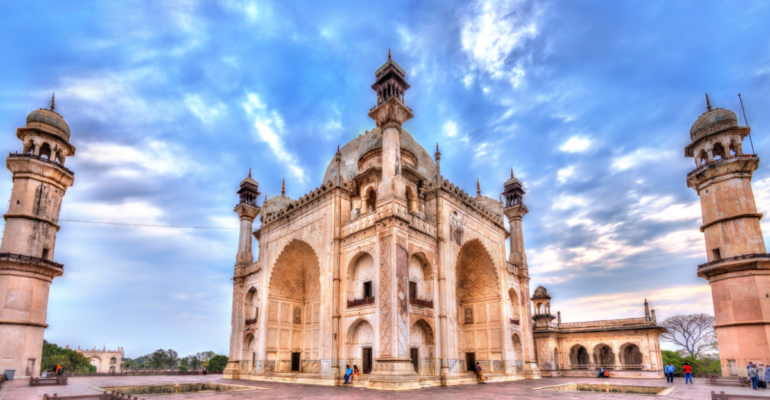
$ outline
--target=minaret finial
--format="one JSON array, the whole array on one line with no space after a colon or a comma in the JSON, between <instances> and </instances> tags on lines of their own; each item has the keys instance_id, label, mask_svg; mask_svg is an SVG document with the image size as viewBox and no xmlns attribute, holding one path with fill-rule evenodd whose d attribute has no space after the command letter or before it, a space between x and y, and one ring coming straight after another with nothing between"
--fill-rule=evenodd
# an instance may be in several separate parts
<instances>
[{"instance_id":1,"label":"minaret finial","mask_svg":"<svg viewBox=\"0 0 770 400\"><path fill-rule=\"evenodd\" d=\"M52 95L51 102L51 111L54 111L55 109L55 91Z\"/></svg>"},{"instance_id":2,"label":"minaret finial","mask_svg":"<svg viewBox=\"0 0 770 400\"><path fill-rule=\"evenodd\" d=\"M389 47L388 56L389 61L391 58L391 51Z\"/></svg>"},{"instance_id":3,"label":"minaret finial","mask_svg":"<svg viewBox=\"0 0 770 400\"><path fill-rule=\"evenodd\" d=\"M511 178L514 178L514 174L512 166L511 169Z\"/></svg>"},{"instance_id":4,"label":"minaret finial","mask_svg":"<svg viewBox=\"0 0 770 400\"><path fill-rule=\"evenodd\" d=\"M339 153L340 149L340 146L338 142L338 146L337 150Z\"/></svg>"},{"instance_id":5,"label":"minaret finial","mask_svg":"<svg viewBox=\"0 0 770 400\"><path fill-rule=\"evenodd\" d=\"M711 106L709 98L707 93L704 95L706 96L707 108L708 111L712 110L712 106Z\"/></svg>"},{"instance_id":6,"label":"minaret finial","mask_svg":"<svg viewBox=\"0 0 770 400\"><path fill-rule=\"evenodd\" d=\"M249 168L249 170L248 177L251 178L251 168Z\"/></svg>"},{"instance_id":7,"label":"minaret finial","mask_svg":"<svg viewBox=\"0 0 770 400\"><path fill-rule=\"evenodd\" d=\"M477 179L477 196L480 196L481 192L480 187L480 182L478 178Z\"/></svg>"},{"instance_id":8,"label":"minaret finial","mask_svg":"<svg viewBox=\"0 0 770 400\"><path fill-rule=\"evenodd\" d=\"M285 194L285 177L282 182L282 186L281 195L284 196Z\"/></svg>"}]
</instances>

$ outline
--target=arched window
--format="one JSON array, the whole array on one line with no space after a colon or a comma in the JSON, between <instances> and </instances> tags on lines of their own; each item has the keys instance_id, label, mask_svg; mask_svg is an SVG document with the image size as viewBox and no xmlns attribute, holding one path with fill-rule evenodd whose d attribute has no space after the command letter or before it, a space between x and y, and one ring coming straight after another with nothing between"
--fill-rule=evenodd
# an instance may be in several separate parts
<instances>
[{"instance_id":1,"label":"arched window","mask_svg":"<svg viewBox=\"0 0 770 400\"><path fill-rule=\"evenodd\" d=\"M252 286L247 293L245 299L244 309L245 313L246 325L255 324L258 316L258 298L256 289Z\"/></svg>"},{"instance_id":2,"label":"arched window","mask_svg":"<svg viewBox=\"0 0 770 400\"><path fill-rule=\"evenodd\" d=\"M713 148L712 151L713 158L714 160L718 160L725 159L725 150L721 143L717 142L718 143L715 143Z\"/></svg>"},{"instance_id":3,"label":"arched window","mask_svg":"<svg viewBox=\"0 0 770 400\"><path fill-rule=\"evenodd\" d=\"M373 189L369 189L371 190L367 193L366 200L366 212L372 212L376 210L377 195L376 191Z\"/></svg>"},{"instance_id":4,"label":"arched window","mask_svg":"<svg viewBox=\"0 0 770 400\"><path fill-rule=\"evenodd\" d=\"M51 149L49 144L47 143L43 143L42 147L41 145L39 156L43 157L47 160L51 160Z\"/></svg>"},{"instance_id":5,"label":"arched window","mask_svg":"<svg viewBox=\"0 0 770 400\"><path fill-rule=\"evenodd\" d=\"M418 200L417 196L412 188L413 187L408 186L406 189L406 194L408 206L408 212L411 213L417 213L418 211Z\"/></svg>"},{"instance_id":6,"label":"arched window","mask_svg":"<svg viewBox=\"0 0 770 400\"><path fill-rule=\"evenodd\" d=\"M571 369L588 369L590 361L588 352L587 352L586 348L581 345L574 345L570 351L570 365Z\"/></svg>"}]
</instances>

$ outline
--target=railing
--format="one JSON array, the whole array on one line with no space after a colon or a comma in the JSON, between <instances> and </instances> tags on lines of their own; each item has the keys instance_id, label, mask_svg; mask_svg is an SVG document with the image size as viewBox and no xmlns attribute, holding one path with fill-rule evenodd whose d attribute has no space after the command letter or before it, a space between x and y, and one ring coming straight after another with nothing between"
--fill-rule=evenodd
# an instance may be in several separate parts
<instances>
[{"instance_id":1,"label":"railing","mask_svg":"<svg viewBox=\"0 0 770 400\"><path fill-rule=\"evenodd\" d=\"M696 174L712 166L718 165L725 162L738 158L755 158L759 157L755 154L742 154L738 155L731 155L719 160L713 160L706 163L698 167L686 175L689 177Z\"/></svg>"},{"instance_id":2,"label":"railing","mask_svg":"<svg viewBox=\"0 0 770 400\"><path fill-rule=\"evenodd\" d=\"M621 367L622 370L641 370L643 369L643 365L641 364L622 364Z\"/></svg>"},{"instance_id":3,"label":"railing","mask_svg":"<svg viewBox=\"0 0 770 400\"><path fill-rule=\"evenodd\" d=\"M51 160L45 159L41 156L30 154L9 153L9 157L19 157L32 158L43 162L48 163L65 171L73 176L76 174L72 171L60 164Z\"/></svg>"},{"instance_id":4,"label":"railing","mask_svg":"<svg viewBox=\"0 0 770 400\"><path fill-rule=\"evenodd\" d=\"M66 396L59 397L56 393L52 396L45 394L43 396L43 400L50 400L54 399L63 400L144 400L137 397L132 397L129 395L125 395L118 392L105 392L101 394L86 395Z\"/></svg>"},{"instance_id":5,"label":"railing","mask_svg":"<svg viewBox=\"0 0 770 400\"><path fill-rule=\"evenodd\" d=\"M698 265L698 269L705 268L717 264L735 261L747 259L760 258L770 258L770 254L762 253L757 253L755 254L749 254L720 259Z\"/></svg>"},{"instance_id":6,"label":"railing","mask_svg":"<svg viewBox=\"0 0 770 400\"><path fill-rule=\"evenodd\" d=\"M507 271L514 274L514 275L518 275L519 274L519 270L517 266L508 262L507 263Z\"/></svg>"},{"instance_id":7,"label":"railing","mask_svg":"<svg viewBox=\"0 0 770 400\"><path fill-rule=\"evenodd\" d=\"M429 308L433 308L433 301L431 300L426 300L414 298L409 297L409 304L417 306Z\"/></svg>"},{"instance_id":8,"label":"railing","mask_svg":"<svg viewBox=\"0 0 770 400\"><path fill-rule=\"evenodd\" d=\"M10 260L15 261L28 262L36 264L43 264L47 266L62 269L64 268L63 264L58 263L45 259L37 257L23 255L12 253L0 253L0 260Z\"/></svg>"},{"instance_id":9,"label":"railing","mask_svg":"<svg viewBox=\"0 0 770 400\"><path fill-rule=\"evenodd\" d=\"M614 364L596 364L595 367L596 370L598 370L601 368L603 368L607 370L615 370L616 365Z\"/></svg>"},{"instance_id":10,"label":"railing","mask_svg":"<svg viewBox=\"0 0 770 400\"><path fill-rule=\"evenodd\" d=\"M39 386L60 385L67 385L67 376L57 376L59 377L50 378L30 377L29 386Z\"/></svg>"},{"instance_id":11,"label":"railing","mask_svg":"<svg viewBox=\"0 0 770 400\"><path fill-rule=\"evenodd\" d=\"M589 364L571 364L570 367L573 370L588 370L590 366Z\"/></svg>"},{"instance_id":12,"label":"railing","mask_svg":"<svg viewBox=\"0 0 770 400\"><path fill-rule=\"evenodd\" d=\"M255 318L251 319L246 319L245 323L247 326L250 325L256 324L257 320L258 319Z\"/></svg>"},{"instance_id":13,"label":"railing","mask_svg":"<svg viewBox=\"0 0 770 400\"><path fill-rule=\"evenodd\" d=\"M362 299L348 300L347 303L347 307L349 308L370 304L375 304L375 297L367 297Z\"/></svg>"},{"instance_id":14,"label":"railing","mask_svg":"<svg viewBox=\"0 0 770 400\"><path fill-rule=\"evenodd\" d=\"M520 321L521 320L517 319L510 318L509 320L512 325L520 325Z\"/></svg>"}]
</instances>

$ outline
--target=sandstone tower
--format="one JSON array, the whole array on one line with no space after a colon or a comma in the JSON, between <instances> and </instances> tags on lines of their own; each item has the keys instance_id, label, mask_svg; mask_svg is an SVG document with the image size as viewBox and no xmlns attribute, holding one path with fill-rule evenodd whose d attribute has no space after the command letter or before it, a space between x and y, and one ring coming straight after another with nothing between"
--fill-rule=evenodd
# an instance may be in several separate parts
<instances>
[{"instance_id":1,"label":"sandstone tower","mask_svg":"<svg viewBox=\"0 0 770 400\"><path fill-rule=\"evenodd\" d=\"M16 376L39 376L40 364L46 319L49 290L53 278L63 274L63 265L53 261L54 257L56 234L60 227L57 223L62 199L67 189L73 184L75 174L64 166L66 158L75 154L75 147L69 143L71 132L69 126L55 110L53 97L50 109L33 110L26 118L26 127L17 129L17 136L23 143L23 153L11 153L6 160L7 167L12 173L14 183L9 208L4 216L6 224L0 248L0 339L0 373L7 369L16 369Z\"/></svg>"},{"instance_id":2,"label":"sandstone tower","mask_svg":"<svg viewBox=\"0 0 770 400\"><path fill-rule=\"evenodd\" d=\"M692 143L685 147L685 157L694 157L696 168L687 175L687 185L697 191L701 201L703 224L700 229L705 235L708 262L698 266L698 275L709 280L712 292L723 375L746 375L747 361L770 359L770 275L770 255L767 254L760 225L761 214L757 212L751 184L752 175L759 165L757 154L743 154L742 141L750 132L750 127L740 127L735 113L721 108L712 109L707 96L707 111L698 118L690 130Z\"/></svg>"}]
</instances>

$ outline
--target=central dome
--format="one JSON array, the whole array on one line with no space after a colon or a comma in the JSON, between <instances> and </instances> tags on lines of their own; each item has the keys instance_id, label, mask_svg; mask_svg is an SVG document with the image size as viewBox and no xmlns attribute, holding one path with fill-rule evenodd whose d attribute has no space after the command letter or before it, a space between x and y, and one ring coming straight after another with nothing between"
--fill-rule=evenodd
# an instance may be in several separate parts
<instances>
[{"instance_id":1,"label":"central dome","mask_svg":"<svg viewBox=\"0 0 770 400\"><path fill-rule=\"evenodd\" d=\"M363 135L361 135L344 145L340 150L341 156L340 174L343 181L348 181L356 177L361 172L360 167L370 165L367 163L361 164L362 159L366 154L368 159L377 152L375 150L382 147L382 132L380 128L376 128ZM402 150L407 152L406 158L411 154L414 158L414 169L425 178L430 179L435 176L435 163L427 151L415 141L413 137L405 130L401 128L400 133L400 146ZM336 174L334 159L333 157L326 170L324 177L323 182L334 181ZM409 162L405 161L405 165L409 165Z\"/></svg>"}]
</instances>

